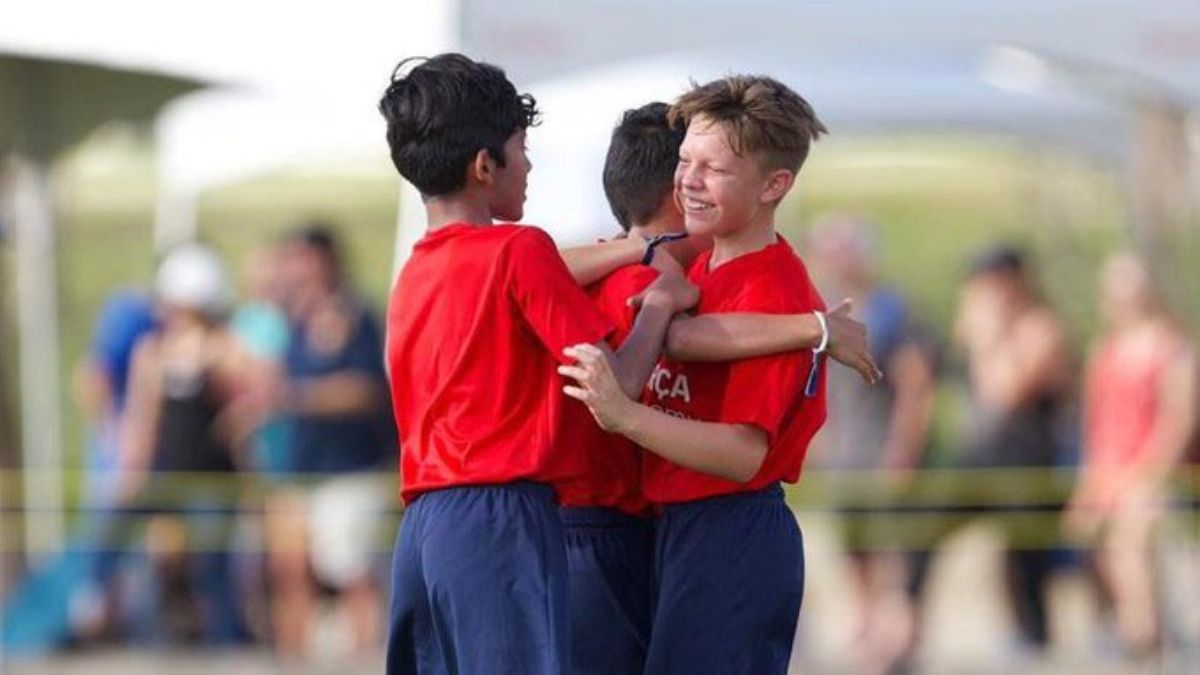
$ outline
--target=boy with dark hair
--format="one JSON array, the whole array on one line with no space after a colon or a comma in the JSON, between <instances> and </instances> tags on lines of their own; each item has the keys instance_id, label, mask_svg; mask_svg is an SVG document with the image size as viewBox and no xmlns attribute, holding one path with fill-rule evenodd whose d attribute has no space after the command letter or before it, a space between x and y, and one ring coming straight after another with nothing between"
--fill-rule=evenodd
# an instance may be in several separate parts
<instances>
[{"instance_id":1,"label":"boy with dark hair","mask_svg":"<svg viewBox=\"0 0 1200 675\"><path fill-rule=\"evenodd\" d=\"M525 154L525 133L539 115L532 96L519 94L500 69L454 53L423 60L405 74L399 66L379 106L388 123L388 140L395 168L422 192L429 228L398 277L389 306L387 358L390 365L395 416L401 434L402 497L408 506L395 549L388 673L562 673L567 665L566 565L561 525L554 501L555 489L580 475L586 463L561 418L564 405L554 367L569 344L586 343L608 358L627 392L639 392L654 361L670 316L695 302L694 289L678 275L662 275L648 291L634 329L615 355L603 343L613 327L590 303L569 270L548 236L536 227L494 223L521 219L529 164ZM642 241L613 243L611 261L601 275L645 252Z\"/></svg>"},{"instance_id":2,"label":"boy with dark hair","mask_svg":"<svg viewBox=\"0 0 1200 675\"><path fill-rule=\"evenodd\" d=\"M684 95L670 111L687 129L674 179L689 234L713 236L715 247L697 258L688 276L701 287L700 318L677 322L684 325L721 312L749 312L811 316L825 330L812 352L795 351L725 363L698 363L663 358L648 384L643 406L634 402L616 385L604 355L592 345L577 345L568 351L579 363L558 369L579 382L565 393L586 403L603 428L622 434L648 451L643 472L645 495L664 507L656 532L655 561L656 602L645 673L786 673L803 589L802 541L794 518L784 501L780 481L797 481L808 443L825 419L823 353L828 345L828 316L802 262L775 230L774 215L780 201L790 189L813 141L825 130L805 100L771 78L738 76L712 82ZM871 381L878 374L867 356L857 369Z\"/></svg>"},{"instance_id":3,"label":"boy with dark hair","mask_svg":"<svg viewBox=\"0 0 1200 675\"><path fill-rule=\"evenodd\" d=\"M560 489L568 568L572 675L607 675L611 673L640 673L644 665L651 618L651 559L653 532L647 503L641 493L641 452L628 440L598 428L585 406L570 400L563 409L567 424L588 462L587 471ZM668 124L666 103L652 103L626 112L613 132L603 172L604 189L614 215L631 239L666 242L671 236L685 236L682 217L673 202L673 176L684 131ZM646 289L659 275L658 270L644 263L624 266L584 289L597 308L617 329L608 339L613 346L620 345L629 333L638 310L628 300ZM694 258L704 238L691 238L671 245L671 254L658 253L657 265L673 264L672 255L684 261Z\"/></svg>"}]
</instances>

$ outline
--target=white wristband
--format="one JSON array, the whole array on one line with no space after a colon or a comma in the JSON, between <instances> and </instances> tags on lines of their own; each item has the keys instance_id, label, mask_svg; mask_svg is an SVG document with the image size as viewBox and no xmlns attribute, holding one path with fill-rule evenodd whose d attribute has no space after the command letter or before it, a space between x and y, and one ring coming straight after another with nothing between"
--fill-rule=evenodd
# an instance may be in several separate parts
<instances>
[{"instance_id":1,"label":"white wristband","mask_svg":"<svg viewBox=\"0 0 1200 675\"><path fill-rule=\"evenodd\" d=\"M814 311L813 313L817 320L821 328L822 334L821 340L818 346L812 350L814 354L819 354L824 353L829 345L830 337L826 316L822 311Z\"/></svg>"}]
</instances>

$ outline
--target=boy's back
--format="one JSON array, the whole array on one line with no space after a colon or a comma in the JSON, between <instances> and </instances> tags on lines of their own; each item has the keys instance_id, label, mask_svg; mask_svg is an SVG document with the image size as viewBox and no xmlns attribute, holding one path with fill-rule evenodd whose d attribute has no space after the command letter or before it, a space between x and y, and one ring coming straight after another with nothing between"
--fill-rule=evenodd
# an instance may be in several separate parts
<instances>
[{"instance_id":1,"label":"boy's back","mask_svg":"<svg viewBox=\"0 0 1200 675\"><path fill-rule=\"evenodd\" d=\"M551 239L538 228L514 225L485 226L454 224L429 233L415 247L394 288L389 313L388 360L391 368L394 405L402 442L403 497L407 503L425 491L460 485L483 485L525 480L554 483L577 471L568 452L549 452L560 428L563 401L554 369L566 345L599 341L611 330L598 313L563 311L569 307L587 307L586 297L570 276Z\"/></svg>"}]
</instances>

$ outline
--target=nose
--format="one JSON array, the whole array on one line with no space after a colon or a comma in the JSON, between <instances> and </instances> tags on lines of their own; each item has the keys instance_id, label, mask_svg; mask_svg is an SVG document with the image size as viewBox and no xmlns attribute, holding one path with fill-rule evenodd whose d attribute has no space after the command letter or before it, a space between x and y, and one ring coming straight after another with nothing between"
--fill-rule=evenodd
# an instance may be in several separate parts
<instances>
[{"instance_id":1,"label":"nose","mask_svg":"<svg viewBox=\"0 0 1200 675\"><path fill-rule=\"evenodd\" d=\"M686 165L680 164L677 169L676 181L679 186L685 186L691 188L699 187L700 185L698 172L693 165Z\"/></svg>"}]
</instances>

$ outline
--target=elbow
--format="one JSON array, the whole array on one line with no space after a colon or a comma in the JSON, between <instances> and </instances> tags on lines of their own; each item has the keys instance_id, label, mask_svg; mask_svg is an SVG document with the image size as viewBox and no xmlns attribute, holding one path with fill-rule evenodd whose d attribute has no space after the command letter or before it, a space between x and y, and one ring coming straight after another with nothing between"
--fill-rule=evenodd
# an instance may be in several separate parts
<instances>
[{"instance_id":1,"label":"elbow","mask_svg":"<svg viewBox=\"0 0 1200 675\"><path fill-rule=\"evenodd\" d=\"M741 484L748 484L757 474L761 464L757 467L752 467L748 464L740 464L735 467L731 467L724 477L728 480Z\"/></svg>"},{"instance_id":2,"label":"elbow","mask_svg":"<svg viewBox=\"0 0 1200 675\"><path fill-rule=\"evenodd\" d=\"M734 456L738 459L729 466L725 478L731 481L743 484L750 482L758 475L765 461L768 448L767 441L764 434L756 430L746 432L752 436L745 447L740 448Z\"/></svg>"}]
</instances>

